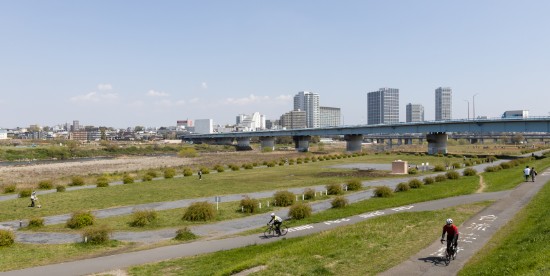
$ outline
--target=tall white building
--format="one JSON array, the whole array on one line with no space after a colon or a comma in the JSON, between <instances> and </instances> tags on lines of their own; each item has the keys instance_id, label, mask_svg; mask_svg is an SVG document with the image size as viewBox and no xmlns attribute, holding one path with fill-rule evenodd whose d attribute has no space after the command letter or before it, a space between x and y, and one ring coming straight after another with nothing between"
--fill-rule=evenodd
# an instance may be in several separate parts
<instances>
[{"instance_id":1,"label":"tall white building","mask_svg":"<svg viewBox=\"0 0 550 276\"><path fill-rule=\"evenodd\" d=\"M8 138L7 134L7 130L5 129L0 129L0 140L6 139Z\"/></svg>"},{"instance_id":2,"label":"tall white building","mask_svg":"<svg viewBox=\"0 0 550 276\"><path fill-rule=\"evenodd\" d=\"M420 104L416 104L408 103L406 107L406 122L419 122L424 121L424 107Z\"/></svg>"},{"instance_id":3,"label":"tall white building","mask_svg":"<svg viewBox=\"0 0 550 276\"><path fill-rule=\"evenodd\" d=\"M435 90L435 121L452 120L452 89L449 87L440 87Z\"/></svg>"},{"instance_id":4,"label":"tall white building","mask_svg":"<svg viewBox=\"0 0 550 276\"><path fill-rule=\"evenodd\" d=\"M399 89L393 88L381 88L377 91L369 92L367 95L367 122L370 126L370 124L393 124L399 122Z\"/></svg>"},{"instance_id":5,"label":"tall white building","mask_svg":"<svg viewBox=\"0 0 550 276\"><path fill-rule=\"evenodd\" d=\"M194 132L200 134L206 134L213 133L213 120L211 119L196 119L194 123L195 127Z\"/></svg>"},{"instance_id":6,"label":"tall white building","mask_svg":"<svg viewBox=\"0 0 550 276\"><path fill-rule=\"evenodd\" d=\"M311 92L306 91L302 91L294 96L294 111L300 110L306 112L306 128L316 128L320 127L320 113L319 98L319 94Z\"/></svg>"},{"instance_id":7,"label":"tall white building","mask_svg":"<svg viewBox=\"0 0 550 276\"><path fill-rule=\"evenodd\" d=\"M321 105L320 110L320 127L325 127L340 126L341 124L341 112L340 108L330 107L322 107Z\"/></svg>"},{"instance_id":8,"label":"tall white building","mask_svg":"<svg viewBox=\"0 0 550 276\"><path fill-rule=\"evenodd\" d=\"M265 115L260 114L259 112L256 112L251 115L241 114L239 114L236 118L236 125L245 131L251 131L262 130L266 129L266 122Z\"/></svg>"}]
</instances>

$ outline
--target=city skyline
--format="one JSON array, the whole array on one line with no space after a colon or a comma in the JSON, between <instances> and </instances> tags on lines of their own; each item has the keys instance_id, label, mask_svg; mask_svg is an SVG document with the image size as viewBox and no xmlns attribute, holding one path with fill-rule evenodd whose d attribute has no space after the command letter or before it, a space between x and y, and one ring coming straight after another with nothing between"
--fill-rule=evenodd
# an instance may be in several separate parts
<instances>
[{"instance_id":1,"label":"city skyline","mask_svg":"<svg viewBox=\"0 0 550 276\"><path fill-rule=\"evenodd\" d=\"M467 118L469 110L477 116L500 117L505 110L528 110L531 116L548 116L550 109L544 103L548 93L550 66L550 39L544 34L550 22L544 13L550 6L545 0L519 4L513 1L462 1L458 3L425 2L421 4L406 2L348 1L340 3L318 1L259 3L248 1L233 3L210 1L193 3L177 1L128 3L104 1L81 2L67 1L22 1L0 1L0 57L2 61L0 87L0 128L22 127L37 124L50 126L78 120L85 125L111 126L121 128L132 126L171 126L178 120L211 118L217 124L233 123L236 114L260 112L272 121L292 109L293 96L299 91L313 91L322 97L322 105L339 107L346 125L367 123L366 93L378 87L397 87L400 92L399 121L405 121L405 103L413 102L424 105L426 121L434 118L433 89L440 87L453 87L452 119ZM436 14L445 14L445 20L434 20ZM397 20L385 20L389 13Z\"/></svg>"}]
</instances>

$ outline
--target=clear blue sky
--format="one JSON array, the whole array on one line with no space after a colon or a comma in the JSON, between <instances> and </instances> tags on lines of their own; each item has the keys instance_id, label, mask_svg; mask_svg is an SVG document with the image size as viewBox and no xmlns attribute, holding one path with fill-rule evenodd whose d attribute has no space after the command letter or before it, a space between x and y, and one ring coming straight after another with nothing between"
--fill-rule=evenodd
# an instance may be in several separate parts
<instances>
[{"instance_id":1,"label":"clear blue sky","mask_svg":"<svg viewBox=\"0 0 550 276\"><path fill-rule=\"evenodd\" d=\"M212 118L218 124L234 123L236 114L259 112L274 120L292 109L292 96L303 90L319 93L322 106L340 107L346 124L366 123L366 93L384 87L400 88L400 116L404 122L406 103L424 104L427 120L434 120L434 89L442 85L453 88L453 118L467 118L468 100L472 111L472 98L475 94L476 115L499 116L506 110L526 109L534 116L548 116L550 111L550 1L311 1L120 1L0 0L0 127L8 128L32 124L51 125L78 120L84 125L124 127L137 125L152 126L175 126L175 120Z\"/></svg>"}]
</instances>

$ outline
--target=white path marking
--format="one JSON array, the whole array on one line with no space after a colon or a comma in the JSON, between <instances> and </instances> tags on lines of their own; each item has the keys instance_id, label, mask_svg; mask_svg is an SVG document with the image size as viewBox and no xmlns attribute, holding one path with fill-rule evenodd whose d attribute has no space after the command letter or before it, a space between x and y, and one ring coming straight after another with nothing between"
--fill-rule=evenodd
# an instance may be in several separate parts
<instances>
[{"instance_id":1,"label":"white path marking","mask_svg":"<svg viewBox=\"0 0 550 276\"><path fill-rule=\"evenodd\" d=\"M372 217L384 215L385 213L381 211L375 211L377 212L366 213L368 214L363 214L359 215L359 217L363 218L367 219L365 218L370 218Z\"/></svg>"},{"instance_id":2,"label":"white path marking","mask_svg":"<svg viewBox=\"0 0 550 276\"><path fill-rule=\"evenodd\" d=\"M397 212L400 211L412 209L415 206L410 205L412 206L406 206L394 208L390 209Z\"/></svg>"},{"instance_id":3,"label":"white path marking","mask_svg":"<svg viewBox=\"0 0 550 276\"><path fill-rule=\"evenodd\" d=\"M323 223L327 225L334 224L338 224L338 223L350 221L351 220L347 218L344 218L340 219L331 221L327 221Z\"/></svg>"},{"instance_id":4,"label":"white path marking","mask_svg":"<svg viewBox=\"0 0 550 276\"><path fill-rule=\"evenodd\" d=\"M313 226L309 225L305 225L303 226L302 226L291 228L288 229L288 232L294 232L303 230L315 228Z\"/></svg>"}]
</instances>

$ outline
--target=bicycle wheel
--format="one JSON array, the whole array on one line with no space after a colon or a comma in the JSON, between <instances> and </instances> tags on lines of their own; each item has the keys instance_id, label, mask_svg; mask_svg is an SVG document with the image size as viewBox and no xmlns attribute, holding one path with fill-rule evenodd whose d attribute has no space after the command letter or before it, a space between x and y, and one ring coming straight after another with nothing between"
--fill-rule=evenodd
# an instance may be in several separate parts
<instances>
[{"instance_id":1,"label":"bicycle wheel","mask_svg":"<svg viewBox=\"0 0 550 276\"><path fill-rule=\"evenodd\" d=\"M451 260L451 256L448 251L449 250L446 250L444 262L445 262L445 265L449 265L449 264Z\"/></svg>"},{"instance_id":2,"label":"bicycle wheel","mask_svg":"<svg viewBox=\"0 0 550 276\"><path fill-rule=\"evenodd\" d=\"M272 227L268 227L264 232L264 236L265 238L269 238L269 237L273 236L274 229Z\"/></svg>"},{"instance_id":3,"label":"bicycle wheel","mask_svg":"<svg viewBox=\"0 0 550 276\"><path fill-rule=\"evenodd\" d=\"M288 227L283 225L280 227L280 234L281 232L280 236L283 236L287 234L288 232Z\"/></svg>"}]
</instances>

